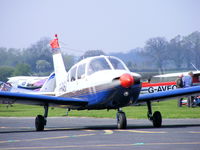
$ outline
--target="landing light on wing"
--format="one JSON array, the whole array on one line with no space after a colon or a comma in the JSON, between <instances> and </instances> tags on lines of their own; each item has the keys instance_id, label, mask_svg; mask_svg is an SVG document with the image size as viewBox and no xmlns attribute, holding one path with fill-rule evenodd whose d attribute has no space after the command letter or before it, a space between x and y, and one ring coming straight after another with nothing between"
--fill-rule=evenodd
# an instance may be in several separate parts
<instances>
[{"instance_id":1,"label":"landing light on wing","mask_svg":"<svg viewBox=\"0 0 200 150\"><path fill-rule=\"evenodd\" d=\"M127 88L128 88L134 84L134 80L133 76L129 75L131 74L126 73L124 74L120 77L120 83L122 87Z\"/></svg>"}]
</instances>

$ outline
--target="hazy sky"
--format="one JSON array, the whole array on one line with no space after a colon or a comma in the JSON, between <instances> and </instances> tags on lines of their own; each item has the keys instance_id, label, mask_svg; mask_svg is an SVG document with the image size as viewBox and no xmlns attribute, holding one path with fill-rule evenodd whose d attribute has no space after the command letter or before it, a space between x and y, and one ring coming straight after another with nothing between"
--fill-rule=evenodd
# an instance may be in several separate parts
<instances>
[{"instance_id":1,"label":"hazy sky","mask_svg":"<svg viewBox=\"0 0 200 150\"><path fill-rule=\"evenodd\" d=\"M189 34L196 30L200 31L200 0L121 0L0 0L0 47L15 48L26 48L38 41L43 37L53 37L54 33L58 34L60 40L68 45L61 45L67 52L79 54L78 51L84 51L94 49L100 49L106 52L111 52L128 51L131 49L138 47L143 47L148 39L152 37L163 36L168 40L179 34L184 36ZM75 49L74 52L69 49Z\"/></svg>"}]
</instances>

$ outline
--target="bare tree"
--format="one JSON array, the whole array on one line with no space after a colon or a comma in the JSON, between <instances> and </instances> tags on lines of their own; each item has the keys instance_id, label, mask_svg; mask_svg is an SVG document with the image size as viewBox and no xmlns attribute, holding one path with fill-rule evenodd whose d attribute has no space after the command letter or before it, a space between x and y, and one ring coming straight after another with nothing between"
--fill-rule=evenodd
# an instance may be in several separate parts
<instances>
[{"instance_id":1,"label":"bare tree","mask_svg":"<svg viewBox=\"0 0 200 150\"><path fill-rule=\"evenodd\" d=\"M185 50L185 55L186 61L188 65L188 67L192 65L190 64L193 63L197 66L196 67L200 69L200 32L198 31L196 31L185 37L184 37L183 41L183 45L186 51Z\"/></svg>"},{"instance_id":2,"label":"bare tree","mask_svg":"<svg viewBox=\"0 0 200 150\"><path fill-rule=\"evenodd\" d=\"M184 63L184 49L181 43L182 43L182 37L179 35L174 38L170 40L167 50L170 55L168 55L170 60L173 62L176 67L177 68L181 68Z\"/></svg>"},{"instance_id":3,"label":"bare tree","mask_svg":"<svg viewBox=\"0 0 200 150\"><path fill-rule=\"evenodd\" d=\"M161 37L155 37L157 38L152 38L147 41L145 47L145 54L149 56L152 61L152 63L154 63L158 69L160 73L163 73L163 68L165 63L167 62L168 58L167 51L167 47L168 43L165 38Z\"/></svg>"}]
</instances>

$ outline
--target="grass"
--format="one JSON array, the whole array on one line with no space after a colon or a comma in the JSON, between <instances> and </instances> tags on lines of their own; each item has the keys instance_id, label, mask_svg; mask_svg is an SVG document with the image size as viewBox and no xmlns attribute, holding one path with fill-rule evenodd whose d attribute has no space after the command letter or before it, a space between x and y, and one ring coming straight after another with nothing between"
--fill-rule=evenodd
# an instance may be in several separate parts
<instances>
[{"instance_id":1,"label":"grass","mask_svg":"<svg viewBox=\"0 0 200 150\"><path fill-rule=\"evenodd\" d=\"M181 107L181 108L177 107L177 100L172 100L170 101L166 101L157 103L157 102L153 103L153 111L160 111L162 114L163 118L200 118L200 108L198 107L193 108L189 108L186 106ZM39 106L26 105L18 104L14 104L13 107L8 107L7 109L6 105L0 104L0 116L5 117L15 117L32 116L36 116L39 114L43 114L43 107ZM116 116L116 110L109 110L111 111L103 110L93 110L87 111L89 110L79 111L73 110L69 112L69 116L87 117L108 118L115 118ZM123 110L126 114L127 118L135 118L140 119L147 118L147 106L129 106L131 107L127 107L123 108ZM49 109L49 116L66 116L66 109L60 108L56 108L52 109Z\"/></svg>"}]
</instances>

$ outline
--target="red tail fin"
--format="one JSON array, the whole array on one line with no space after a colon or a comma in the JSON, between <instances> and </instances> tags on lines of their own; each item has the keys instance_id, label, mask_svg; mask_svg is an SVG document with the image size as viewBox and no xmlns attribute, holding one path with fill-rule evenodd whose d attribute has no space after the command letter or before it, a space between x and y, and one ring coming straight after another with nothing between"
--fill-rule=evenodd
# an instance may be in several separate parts
<instances>
[{"instance_id":1,"label":"red tail fin","mask_svg":"<svg viewBox=\"0 0 200 150\"><path fill-rule=\"evenodd\" d=\"M55 35L55 39L50 42L50 44L53 50L55 48L60 48L58 41L58 37L56 33Z\"/></svg>"}]
</instances>

